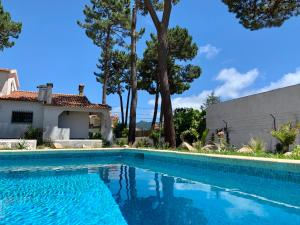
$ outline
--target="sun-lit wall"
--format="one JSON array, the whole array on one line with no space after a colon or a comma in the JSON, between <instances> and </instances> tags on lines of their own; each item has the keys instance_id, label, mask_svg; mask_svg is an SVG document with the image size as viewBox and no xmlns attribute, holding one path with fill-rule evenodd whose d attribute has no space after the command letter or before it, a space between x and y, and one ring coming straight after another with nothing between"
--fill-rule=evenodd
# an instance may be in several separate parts
<instances>
[{"instance_id":1,"label":"sun-lit wall","mask_svg":"<svg viewBox=\"0 0 300 225\"><path fill-rule=\"evenodd\" d=\"M237 146L241 146L248 143L251 137L260 137L264 139L267 144L268 149L273 149L277 142L271 135L270 132L274 127L274 120L272 114L275 118L275 123L277 128L279 128L281 124L290 121L294 123L300 122L300 85L292 86L271 91L224 102L209 107L207 111L207 126L210 131L209 139L211 137L211 133L218 129L225 127L225 122L227 122L231 143ZM297 143L300 143L300 139L298 136Z\"/></svg>"}]
</instances>

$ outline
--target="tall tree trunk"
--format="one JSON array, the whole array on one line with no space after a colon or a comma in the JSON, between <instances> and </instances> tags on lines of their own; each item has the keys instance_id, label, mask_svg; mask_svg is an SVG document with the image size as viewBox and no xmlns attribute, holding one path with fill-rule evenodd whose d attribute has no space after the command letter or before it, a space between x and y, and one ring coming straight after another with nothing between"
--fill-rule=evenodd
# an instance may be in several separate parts
<instances>
[{"instance_id":1,"label":"tall tree trunk","mask_svg":"<svg viewBox=\"0 0 300 225\"><path fill-rule=\"evenodd\" d=\"M123 100L121 92L119 91L118 93L120 101L121 116L122 126L124 126L124 113L123 104Z\"/></svg>"},{"instance_id":2,"label":"tall tree trunk","mask_svg":"<svg viewBox=\"0 0 300 225\"><path fill-rule=\"evenodd\" d=\"M130 192L130 196L132 201L135 201L137 199L137 195L136 180L136 169L133 167L129 167L129 176Z\"/></svg>"},{"instance_id":3,"label":"tall tree trunk","mask_svg":"<svg viewBox=\"0 0 300 225\"><path fill-rule=\"evenodd\" d=\"M127 128L128 121L128 117L129 103L130 99L131 87L128 88L127 99L126 106L125 121L125 127Z\"/></svg>"},{"instance_id":4,"label":"tall tree trunk","mask_svg":"<svg viewBox=\"0 0 300 225\"><path fill-rule=\"evenodd\" d=\"M105 44L104 62L104 77L103 81L102 98L102 104L106 105L107 101L106 103L107 84L107 80L109 76L109 64L110 46L110 38L111 28L109 27L107 31L106 39Z\"/></svg>"},{"instance_id":5,"label":"tall tree trunk","mask_svg":"<svg viewBox=\"0 0 300 225\"><path fill-rule=\"evenodd\" d=\"M160 88L162 100L163 109L164 121L164 131L166 143L167 141L171 147L175 148L176 146L175 131L173 120L173 116L171 98L169 86L168 76L167 69L168 47L167 36L167 29L162 25L160 30L159 31L158 35L159 45L158 50L159 68Z\"/></svg>"},{"instance_id":6,"label":"tall tree trunk","mask_svg":"<svg viewBox=\"0 0 300 225\"><path fill-rule=\"evenodd\" d=\"M157 84L157 88L155 96L155 102L154 109L153 118L151 126L152 129L156 128L155 127L157 116L158 107L159 95L159 91L158 86Z\"/></svg>"},{"instance_id":7,"label":"tall tree trunk","mask_svg":"<svg viewBox=\"0 0 300 225\"><path fill-rule=\"evenodd\" d=\"M165 141L169 143L170 147L175 148L176 146L175 130L174 126L172 109L171 96L169 86L167 66L168 54L168 45L167 34L169 23L170 16L172 8L172 0L164 0L164 7L163 12L162 21L160 21L152 4L152 0L145 0L145 5L147 8L153 21L157 31L158 41L158 62L159 72L160 90L162 99L164 120L164 127Z\"/></svg>"},{"instance_id":8,"label":"tall tree trunk","mask_svg":"<svg viewBox=\"0 0 300 225\"><path fill-rule=\"evenodd\" d=\"M163 111L164 111L163 107L163 103L161 101L160 114L160 120L159 121L161 129L162 127L164 115Z\"/></svg>"},{"instance_id":9,"label":"tall tree trunk","mask_svg":"<svg viewBox=\"0 0 300 225\"><path fill-rule=\"evenodd\" d=\"M131 81L132 95L130 111L129 132L128 139L128 143L132 145L135 141L136 129L136 118L137 98L137 67L136 63L137 59L136 52L136 46L137 38L136 31L137 13L138 1L140 0L135 0L135 4L133 10L132 16L131 35Z\"/></svg>"}]
</instances>

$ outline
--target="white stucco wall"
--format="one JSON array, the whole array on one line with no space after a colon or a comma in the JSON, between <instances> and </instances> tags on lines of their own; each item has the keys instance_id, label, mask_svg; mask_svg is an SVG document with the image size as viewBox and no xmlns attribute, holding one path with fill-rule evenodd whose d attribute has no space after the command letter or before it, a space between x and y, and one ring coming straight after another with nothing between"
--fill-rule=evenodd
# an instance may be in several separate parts
<instances>
[{"instance_id":1,"label":"white stucco wall","mask_svg":"<svg viewBox=\"0 0 300 225\"><path fill-rule=\"evenodd\" d=\"M112 123L110 112L109 110L103 110L103 112L99 114L101 122L101 134L103 139L108 141L111 142L112 142L113 138L113 134Z\"/></svg>"},{"instance_id":2,"label":"white stucco wall","mask_svg":"<svg viewBox=\"0 0 300 225\"><path fill-rule=\"evenodd\" d=\"M228 101L209 107L207 111L207 127L210 129L210 133L225 126L223 119L228 123L231 144L238 146L248 143L251 137L260 137L265 140L269 149L273 149L277 142L270 134L270 132L273 128L273 120L270 114L273 114L276 118L277 129L281 124L289 121L293 122L300 121L300 85L296 85L290 87L279 89L272 91L245 97L234 100ZM300 143L300 137L297 138L297 143Z\"/></svg>"},{"instance_id":3,"label":"white stucco wall","mask_svg":"<svg viewBox=\"0 0 300 225\"><path fill-rule=\"evenodd\" d=\"M70 130L70 139L88 139L89 137L89 113L87 112L75 112L69 111L69 113L68 114L65 110L59 117L58 124L59 128L69 128Z\"/></svg>"},{"instance_id":4,"label":"white stucco wall","mask_svg":"<svg viewBox=\"0 0 300 225\"><path fill-rule=\"evenodd\" d=\"M43 108L41 104L37 103L24 102L8 101L1 101L0 104L0 138L18 138L22 137L25 131L28 127L32 125L34 127L38 128L42 128L43 126ZM11 123L12 111L33 112L33 123L31 124L15 123Z\"/></svg>"},{"instance_id":5,"label":"white stucco wall","mask_svg":"<svg viewBox=\"0 0 300 225\"><path fill-rule=\"evenodd\" d=\"M1 72L0 70L0 96L7 95L14 91L18 90L16 80L15 78L9 78L10 73L8 72Z\"/></svg>"},{"instance_id":6,"label":"white stucco wall","mask_svg":"<svg viewBox=\"0 0 300 225\"><path fill-rule=\"evenodd\" d=\"M17 101L2 101L0 103L0 139L5 138L9 139L14 138L21 138L28 127L31 126L43 129L43 139L49 141L58 140L79 139L88 139L89 125L89 113L86 109L61 107L44 105L44 104L36 102L36 103ZM112 131L110 113L111 112L107 109L99 110L88 110L101 116L101 132L103 139L111 141L113 136ZM33 112L33 124L19 124L11 123L12 111ZM67 115L66 111L71 113Z\"/></svg>"}]
</instances>

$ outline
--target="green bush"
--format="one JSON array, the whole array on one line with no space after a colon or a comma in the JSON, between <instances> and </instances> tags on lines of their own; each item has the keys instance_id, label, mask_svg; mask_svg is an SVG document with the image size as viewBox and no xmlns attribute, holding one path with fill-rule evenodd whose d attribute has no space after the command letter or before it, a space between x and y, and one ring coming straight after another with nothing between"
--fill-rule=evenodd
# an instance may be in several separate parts
<instances>
[{"instance_id":1,"label":"green bush","mask_svg":"<svg viewBox=\"0 0 300 225\"><path fill-rule=\"evenodd\" d=\"M121 133L121 137L123 138L127 138L129 134L129 129L127 128L123 128L123 129Z\"/></svg>"},{"instance_id":2,"label":"green bush","mask_svg":"<svg viewBox=\"0 0 300 225\"><path fill-rule=\"evenodd\" d=\"M294 144L295 141L299 131L299 125L295 126L293 126L291 122L289 122L282 125L279 130L275 130L271 131L271 135L274 137L281 143L282 147L282 152L284 153L289 151L289 146L293 144Z\"/></svg>"},{"instance_id":3,"label":"green bush","mask_svg":"<svg viewBox=\"0 0 300 225\"><path fill-rule=\"evenodd\" d=\"M174 122L176 137L176 145L178 146L181 144L182 140L181 135L182 137L182 133L188 130L193 129L197 131L197 139L200 139L202 134L206 128L206 122L205 115L206 117L206 112L190 108L177 108L179 109L175 109L174 116Z\"/></svg>"},{"instance_id":4,"label":"green bush","mask_svg":"<svg viewBox=\"0 0 300 225\"><path fill-rule=\"evenodd\" d=\"M28 148L28 146L25 139L20 139L20 140L17 145L16 147L18 148L16 149L23 150Z\"/></svg>"},{"instance_id":5,"label":"green bush","mask_svg":"<svg viewBox=\"0 0 300 225\"><path fill-rule=\"evenodd\" d=\"M191 128L190 129L183 132L182 132L180 136L182 141L183 141L187 142L191 144L197 141L198 141L198 133L195 129Z\"/></svg>"},{"instance_id":6,"label":"green bush","mask_svg":"<svg viewBox=\"0 0 300 225\"><path fill-rule=\"evenodd\" d=\"M120 123L118 123L115 127L113 131L114 131L115 138L129 137L128 136L128 128L124 127L124 125Z\"/></svg>"},{"instance_id":7,"label":"green bush","mask_svg":"<svg viewBox=\"0 0 300 225\"><path fill-rule=\"evenodd\" d=\"M39 128L35 128L31 126L29 127L28 127L24 134L24 139L31 140L37 140L37 145L42 145L43 143L43 130Z\"/></svg>"},{"instance_id":8,"label":"green bush","mask_svg":"<svg viewBox=\"0 0 300 225\"><path fill-rule=\"evenodd\" d=\"M128 142L127 138L120 138L116 140L116 144L120 146L120 147L124 147L123 146L128 144Z\"/></svg>"},{"instance_id":9,"label":"green bush","mask_svg":"<svg viewBox=\"0 0 300 225\"><path fill-rule=\"evenodd\" d=\"M201 145L204 146L205 146L207 137L209 133L209 129L206 128L203 132L201 136Z\"/></svg>"},{"instance_id":10,"label":"green bush","mask_svg":"<svg viewBox=\"0 0 300 225\"><path fill-rule=\"evenodd\" d=\"M94 132L89 132L89 139L93 140L94 139L102 139L102 136L100 132L92 133Z\"/></svg>"},{"instance_id":11,"label":"green bush","mask_svg":"<svg viewBox=\"0 0 300 225\"><path fill-rule=\"evenodd\" d=\"M161 135L161 131L159 130L152 130L149 136L150 140L151 138L155 147L156 145L156 148L159 144Z\"/></svg>"},{"instance_id":12,"label":"green bush","mask_svg":"<svg viewBox=\"0 0 300 225\"><path fill-rule=\"evenodd\" d=\"M265 152L265 144L264 140L263 140L260 138L251 138L248 144L248 145L253 151L257 153L260 152Z\"/></svg>"},{"instance_id":13,"label":"green bush","mask_svg":"<svg viewBox=\"0 0 300 225\"><path fill-rule=\"evenodd\" d=\"M151 143L145 138L141 138L143 139L138 140L136 144L136 148L140 148L151 147Z\"/></svg>"},{"instance_id":14,"label":"green bush","mask_svg":"<svg viewBox=\"0 0 300 225\"><path fill-rule=\"evenodd\" d=\"M292 154L294 155L292 156L300 157L300 145L297 145L293 150Z\"/></svg>"}]
</instances>

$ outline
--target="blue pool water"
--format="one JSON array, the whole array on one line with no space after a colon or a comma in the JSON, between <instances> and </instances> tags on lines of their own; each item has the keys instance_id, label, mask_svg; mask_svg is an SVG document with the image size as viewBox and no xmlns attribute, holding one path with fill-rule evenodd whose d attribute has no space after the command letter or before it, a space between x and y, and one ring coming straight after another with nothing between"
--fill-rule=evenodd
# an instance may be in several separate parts
<instances>
[{"instance_id":1,"label":"blue pool water","mask_svg":"<svg viewBox=\"0 0 300 225\"><path fill-rule=\"evenodd\" d=\"M285 170L285 164L266 172L266 165L251 165L247 162L242 165L237 162L226 163L221 159L217 162L202 158L198 163L169 158L162 155L150 157L140 154L122 154L117 152L109 155L94 155L84 154L77 157L66 156L20 157L0 157L0 224L18 224L22 225L37 224L80 224L135 225L185 225L189 224L210 225L266 224L279 225L300 224L300 181L297 176L300 171L298 167Z\"/></svg>"}]
</instances>

